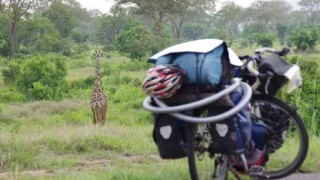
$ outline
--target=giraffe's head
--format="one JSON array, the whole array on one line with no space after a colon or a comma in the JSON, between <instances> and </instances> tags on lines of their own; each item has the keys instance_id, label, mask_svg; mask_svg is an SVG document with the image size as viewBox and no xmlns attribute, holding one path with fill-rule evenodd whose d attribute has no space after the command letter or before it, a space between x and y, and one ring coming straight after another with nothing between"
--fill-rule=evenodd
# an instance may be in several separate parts
<instances>
[{"instance_id":1,"label":"giraffe's head","mask_svg":"<svg viewBox=\"0 0 320 180\"><path fill-rule=\"evenodd\" d=\"M95 50L94 54L93 54L95 59L97 60L101 60L102 56L103 56L103 52L100 50Z\"/></svg>"}]
</instances>

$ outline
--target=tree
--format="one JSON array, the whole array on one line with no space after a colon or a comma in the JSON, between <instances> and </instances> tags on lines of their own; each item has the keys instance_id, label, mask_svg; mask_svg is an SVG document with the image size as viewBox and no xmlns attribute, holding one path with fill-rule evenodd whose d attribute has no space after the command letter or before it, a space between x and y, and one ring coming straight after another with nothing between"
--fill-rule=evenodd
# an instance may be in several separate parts
<instances>
[{"instance_id":1,"label":"tree","mask_svg":"<svg viewBox=\"0 0 320 180\"><path fill-rule=\"evenodd\" d=\"M49 19L38 14L34 13L32 17L25 21L21 23L21 30L19 34L19 38L18 42L22 45L23 45L25 52L29 53L32 52L40 51L45 52L53 52L57 44L61 39L61 37L58 31Z\"/></svg>"},{"instance_id":2,"label":"tree","mask_svg":"<svg viewBox=\"0 0 320 180\"><path fill-rule=\"evenodd\" d=\"M238 36L239 34L239 30L240 26L243 21L242 15L243 13L243 9L239 6L237 5L233 2L226 2L225 4L224 2L220 10L216 13L215 20L214 20L216 28L217 28L221 31L225 31L225 33L229 35L231 38L232 39Z\"/></svg>"},{"instance_id":3,"label":"tree","mask_svg":"<svg viewBox=\"0 0 320 180\"><path fill-rule=\"evenodd\" d=\"M142 25L140 25L129 29L120 33L116 40L117 42L117 46L119 51L129 54L130 59L139 59L151 53L153 47L151 46L152 38L153 38L151 33L147 28Z\"/></svg>"},{"instance_id":4,"label":"tree","mask_svg":"<svg viewBox=\"0 0 320 180\"><path fill-rule=\"evenodd\" d=\"M66 2L65 2L61 0L51 0L51 4L47 10L43 12L43 15L49 19L50 19L53 24L55 24L56 29L60 32L60 35L64 38L68 37L70 34L73 28L75 28L79 23L81 19L81 17L85 16L86 14L82 8L81 10L79 3L75 2L74 0L70 0Z\"/></svg>"},{"instance_id":5,"label":"tree","mask_svg":"<svg viewBox=\"0 0 320 180\"><path fill-rule=\"evenodd\" d=\"M139 14L143 14L153 19L154 25L156 31L156 35L161 36L161 29L164 22L165 17L167 16L169 12L171 12L173 7L172 2L175 2L171 0L115 0L117 6L126 5L132 5L131 7L134 9L135 13Z\"/></svg>"},{"instance_id":6,"label":"tree","mask_svg":"<svg viewBox=\"0 0 320 180\"><path fill-rule=\"evenodd\" d=\"M3 11L4 7L4 5L2 1L4 0L0 0L0 12Z\"/></svg>"},{"instance_id":7,"label":"tree","mask_svg":"<svg viewBox=\"0 0 320 180\"><path fill-rule=\"evenodd\" d=\"M115 0L117 6L126 5L132 5L131 7L133 8L135 13L144 15L153 19L154 25L156 31L156 35L161 36L162 34L162 27L164 23L166 18L169 18L171 22L173 31L176 37L180 37L180 33L181 27L186 17L189 13L194 12L208 13L214 10L214 1L210 0L174 0L176 1L168 0Z\"/></svg>"},{"instance_id":8,"label":"tree","mask_svg":"<svg viewBox=\"0 0 320 180\"><path fill-rule=\"evenodd\" d=\"M314 24L317 18L319 18L320 4L320 0L300 0L298 3L298 4L301 8L304 13L307 17L307 20L312 24Z\"/></svg>"},{"instance_id":9,"label":"tree","mask_svg":"<svg viewBox=\"0 0 320 180\"><path fill-rule=\"evenodd\" d=\"M304 28L296 32L291 35L290 39L297 48L299 50L306 51L304 50L310 49L314 49L318 40L319 40L319 31L315 28Z\"/></svg>"},{"instance_id":10,"label":"tree","mask_svg":"<svg viewBox=\"0 0 320 180\"><path fill-rule=\"evenodd\" d=\"M270 31L275 32L276 30L276 24L279 22L286 22L292 10L292 7L287 1L283 0L274 0L266 1L258 0L253 3L250 7L246 9L247 14L251 19L251 21L255 22L259 22L263 24L264 26L264 32Z\"/></svg>"},{"instance_id":11,"label":"tree","mask_svg":"<svg viewBox=\"0 0 320 180\"><path fill-rule=\"evenodd\" d=\"M1 4L5 6L8 17L9 24L10 28L10 43L9 41L10 46L11 50L10 48L12 54L16 52L17 48L17 37L18 27L21 17L22 17L30 12L28 11L35 9L37 6L37 0L5 0L3 4Z\"/></svg>"},{"instance_id":12,"label":"tree","mask_svg":"<svg viewBox=\"0 0 320 180\"><path fill-rule=\"evenodd\" d=\"M9 51L10 51L9 48L9 36L8 25L8 21L6 19L5 15L0 13L0 54L7 55L8 55Z\"/></svg>"},{"instance_id":13,"label":"tree","mask_svg":"<svg viewBox=\"0 0 320 180\"><path fill-rule=\"evenodd\" d=\"M281 23L277 23L276 27L277 31L278 38L280 42L281 45L284 45L285 38L287 30L287 26Z\"/></svg>"},{"instance_id":14,"label":"tree","mask_svg":"<svg viewBox=\"0 0 320 180\"><path fill-rule=\"evenodd\" d=\"M138 25L138 23L134 21L134 19L130 16L121 8L116 10L114 8L112 12L114 14L112 15L104 15L99 18L97 24L96 28L96 32L97 42L107 45L109 48L113 48L115 38L122 32L130 28Z\"/></svg>"},{"instance_id":15,"label":"tree","mask_svg":"<svg viewBox=\"0 0 320 180\"><path fill-rule=\"evenodd\" d=\"M261 23L252 23L245 25L245 27L243 29L242 36L246 39L250 46L251 47L254 43L255 39L254 41L254 35L257 34L266 32L264 30L264 25Z\"/></svg>"},{"instance_id":16,"label":"tree","mask_svg":"<svg viewBox=\"0 0 320 180\"><path fill-rule=\"evenodd\" d=\"M175 38L179 39L181 35L181 29L183 25L186 21L189 18L193 16L202 15L204 18L206 14L208 16L212 15L215 10L215 1L209 0L177 0L172 2L172 8L170 12L168 14L168 18L170 21L172 29L173 35L174 33Z\"/></svg>"},{"instance_id":17,"label":"tree","mask_svg":"<svg viewBox=\"0 0 320 180\"><path fill-rule=\"evenodd\" d=\"M273 45L273 41L274 37L273 34L267 33L259 33L254 35L254 39L257 44L262 46L263 47L272 47Z\"/></svg>"},{"instance_id":18,"label":"tree","mask_svg":"<svg viewBox=\"0 0 320 180\"><path fill-rule=\"evenodd\" d=\"M186 23L183 29L184 38L185 37L189 39L194 40L195 40L200 37L204 35L204 32L205 28L202 24L196 23Z\"/></svg>"}]
</instances>

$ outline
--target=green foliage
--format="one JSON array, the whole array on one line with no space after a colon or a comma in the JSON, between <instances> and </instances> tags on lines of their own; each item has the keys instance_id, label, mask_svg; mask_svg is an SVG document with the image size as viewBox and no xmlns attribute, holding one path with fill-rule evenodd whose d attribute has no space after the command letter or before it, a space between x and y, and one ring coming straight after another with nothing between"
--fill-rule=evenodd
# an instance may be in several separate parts
<instances>
[{"instance_id":1,"label":"green foliage","mask_svg":"<svg viewBox=\"0 0 320 180\"><path fill-rule=\"evenodd\" d=\"M231 36L229 35L225 29L215 29L209 34L209 38L221 39L225 41L229 47L230 46L231 46L233 42L233 40Z\"/></svg>"},{"instance_id":2,"label":"green foliage","mask_svg":"<svg viewBox=\"0 0 320 180\"><path fill-rule=\"evenodd\" d=\"M264 25L261 23L249 23L251 24L246 24L246 25L243 30L243 35L247 37L253 34L259 33L263 33L265 31L264 29Z\"/></svg>"},{"instance_id":3,"label":"green foliage","mask_svg":"<svg viewBox=\"0 0 320 180\"><path fill-rule=\"evenodd\" d=\"M82 79L74 81L71 82L71 88L76 89L87 89L92 87L95 81L95 78L93 77L89 77L85 79Z\"/></svg>"},{"instance_id":4,"label":"green foliage","mask_svg":"<svg viewBox=\"0 0 320 180\"><path fill-rule=\"evenodd\" d=\"M304 51L308 49L309 49L313 50L315 47L319 39L319 31L315 28L304 28L300 30L296 32L295 32L291 35L290 39L297 48L299 50Z\"/></svg>"},{"instance_id":5,"label":"green foliage","mask_svg":"<svg viewBox=\"0 0 320 180\"><path fill-rule=\"evenodd\" d=\"M152 67L152 65L153 64L149 63L145 60L146 61L138 61L124 62L119 65L119 69L129 71L136 71L148 69Z\"/></svg>"},{"instance_id":6,"label":"green foliage","mask_svg":"<svg viewBox=\"0 0 320 180\"><path fill-rule=\"evenodd\" d=\"M249 48L250 47L255 43L255 39L254 38L256 34L264 33L265 29L264 31L264 25L262 23L258 22L259 23L250 23L245 25L242 32L242 36L246 39L249 44Z\"/></svg>"},{"instance_id":7,"label":"green foliage","mask_svg":"<svg viewBox=\"0 0 320 180\"><path fill-rule=\"evenodd\" d=\"M320 65L316 61L297 56L294 56L290 58L289 57L288 61L295 64L299 65L301 69L302 74L303 82L302 86L296 91L289 95L288 101L298 107L300 108L299 113L301 114L302 118L310 131L314 134L320 134L320 124L317 123L320 116L320 108L318 105L320 102L319 94L320 84L320 74L318 69Z\"/></svg>"},{"instance_id":8,"label":"green foliage","mask_svg":"<svg viewBox=\"0 0 320 180\"><path fill-rule=\"evenodd\" d=\"M0 39L0 49L2 49L6 44L7 43L5 39Z\"/></svg>"},{"instance_id":9,"label":"green foliage","mask_svg":"<svg viewBox=\"0 0 320 180\"><path fill-rule=\"evenodd\" d=\"M77 24L77 20L75 14L73 14L72 8L70 5L66 4L61 1L52 1L50 7L42 14L46 17L54 24L56 28L59 32L62 37L66 38L70 34L72 30Z\"/></svg>"},{"instance_id":10,"label":"green foliage","mask_svg":"<svg viewBox=\"0 0 320 180\"><path fill-rule=\"evenodd\" d=\"M119 34L124 31L129 29L129 28L137 26L139 23L134 20L132 16L128 15L123 9L119 9L114 15L105 15L101 16L98 20L96 30L95 28L96 33L97 41L102 44L105 44L105 50L115 50L115 46L114 41Z\"/></svg>"},{"instance_id":11,"label":"green foliage","mask_svg":"<svg viewBox=\"0 0 320 180\"><path fill-rule=\"evenodd\" d=\"M109 75L119 76L121 71L121 69L120 69L121 67L114 67L109 63L105 63L107 64L103 64L101 67L102 70L101 75L104 76L111 76Z\"/></svg>"},{"instance_id":12,"label":"green foliage","mask_svg":"<svg viewBox=\"0 0 320 180\"><path fill-rule=\"evenodd\" d=\"M47 18L39 15L34 15L33 17L21 23L21 30L19 34L19 41L18 41L22 47L20 48L20 52L28 53L43 52L54 52L55 48L57 44L61 39L59 32L56 28L54 24Z\"/></svg>"},{"instance_id":13,"label":"green foliage","mask_svg":"<svg viewBox=\"0 0 320 180\"><path fill-rule=\"evenodd\" d=\"M6 17L2 12L0 15L0 39L3 40L4 40L7 35L8 37L8 33L9 33L7 28L6 27L8 26L7 22ZM3 46L3 45L2 43L0 46L0 50Z\"/></svg>"},{"instance_id":14,"label":"green foliage","mask_svg":"<svg viewBox=\"0 0 320 180\"><path fill-rule=\"evenodd\" d=\"M273 43L274 35L270 33L257 33L259 34L254 34L254 39L257 44L262 46L263 47L273 47Z\"/></svg>"},{"instance_id":15,"label":"green foliage","mask_svg":"<svg viewBox=\"0 0 320 180\"><path fill-rule=\"evenodd\" d=\"M162 50L167 47L172 43L170 38L157 36L152 35L151 37L151 41L150 43L152 44L149 44L149 49L150 47L151 54L154 54Z\"/></svg>"},{"instance_id":16,"label":"green foliage","mask_svg":"<svg viewBox=\"0 0 320 180\"><path fill-rule=\"evenodd\" d=\"M0 160L0 169L13 170L23 169L30 168L34 168L36 167L34 163L35 162L35 158L40 149L39 150L39 146L34 146L33 142L18 142L12 141L8 144L4 144L0 142L0 151L1 155Z\"/></svg>"},{"instance_id":17,"label":"green foliage","mask_svg":"<svg viewBox=\"0 0 320 180\"><path fill-rule=\"evenodd\" d=\"M129 29L123 32L118 36L116 40L117 48L120 51L128 54L131 59L140 59L146 56L147 55L151 54L152 49L150 47L153 36L149 30L145 27L143 25L139 25L137 26Z\"/></svg>"},{"instance_id":18,"label":"green foliage","mask_svg":"<svg viewBox=\"0 0 320 180\"><path fill-rule=\"evenodd\" d=\"M78 44L80 44L86 42L88 40L89 36L88 34L82 35L80 32L74 31L71 32L71 37L74 41L75 42Z\"/></svg>"},{"instance_id":19,"label":"green foliage","mask_svg":"<svg viewBox=\"0 0 320 180\"><path fill-rule=\"evenodd\" d=\"M7 28L8 26L6 18L7 17L3 14L5 13L0 13L0 54L7 55L8 55L9 51L9 31L8 31L9 29Z\"/></svg>"},{"instance_id":20,"label":"green foliage","mask_svg":"<svg viewBox=\"0 0 320 180\"><path fill-rule=\"evenodd\" d=\"M21 72L17 79L17 85L19 90L23 93L25 93L28 99L33 100L45 99L48 100L60 100L65 96L68 91L68 84L65 78L67 74L66 69L64 63L61 59L49 59L43 56L34 56L25 60L22 65Z\"/></svg>"},{"instance_id":21,"label":"green foliage","mask_svg":"<svg viewBox=\"0 0 320 180\"><path fill-rule=\"evenodd\" d=\"M276 26L278 38L280 42L281 45L284 45L285 38L287 31L287 26L285 26L285 25L281 23L277 23Z\"/></svg>"},{"instance_id":22,"label":"green foliage","mask_svg":"<svg viewBox=\"0 0 320 180\"><path fill-rule=\"evenodd\" d=\"M241 38L240 40L239 38L240 47L243 48L249 47L249 45L250 45L248 40L245 38Z\"/></svg>"},{"instance_id":23,"label":"green foliage","mask_svg":"<svg viewBox=\"0 0 320 180\"><path fill-rule=\"evenodd\" d=\"M183 25L183 33L184 37L188 38L186 39L194 40L198 39L198 38L203 36L204 35L205 27L204 25L197 23L186 23L184 27Z\"/></svg>"},{"instance_id":24,"label":"green foliage","mask_svg":"<svg viewBox=\"0 0 320 180\"><path fill-rule=\"evenodd\" d=\"M233 39L237 37L239 35L240 31L240 29L238 28L243 21L242 14L243 14L243 10L242 7L233 2L229 1L230 2L226 2L222 3L222 7L217 11L216 16L214 19L214 23L215 25L219 30L226 31L229 37L229 39Z\"/></svg>"},{"instance_id":25,"label":"green foliage","mask_svg":"<svg viewBox=\"0 0 320 180\"><path fill-rule=\"evenodd\" d=\"M4 83L9 85L10 84L14 84L17 79L17 78L21 73L20 64L18 62L14 61L10 62L7 69L3 69L2 72L3 79Z\"/></svg>"},{"instance_id":26,"label":"green foliage","mask_svg":"<svg viewBox=\"0 0 320 180\"><path fill-rule=\"evenodd\" d=\"M26 102L27 99L26 99L25 95L13 89L14 90L10 90L4 89L6 90L0 90L0 102L6 103L13 102Z\"/></svg>"}]
</instances>

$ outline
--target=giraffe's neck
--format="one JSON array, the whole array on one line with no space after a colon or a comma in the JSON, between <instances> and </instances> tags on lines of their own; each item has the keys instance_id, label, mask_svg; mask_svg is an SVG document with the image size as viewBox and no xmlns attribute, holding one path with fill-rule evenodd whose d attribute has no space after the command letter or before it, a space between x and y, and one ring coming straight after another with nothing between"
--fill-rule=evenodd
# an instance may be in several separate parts
<instances>
[{"instance_id":1,"label":"giraffe's neck","mask_svg":"<svg viewBox=\"0 0 320 180\"><path fill-rule=\"evenodd\" d=\"M95 81L95 90L100 90L101 88L101 80L100 65L100 58L96 58L96 65L95 76L96 74Z\"/></svg>"}]
</instances>

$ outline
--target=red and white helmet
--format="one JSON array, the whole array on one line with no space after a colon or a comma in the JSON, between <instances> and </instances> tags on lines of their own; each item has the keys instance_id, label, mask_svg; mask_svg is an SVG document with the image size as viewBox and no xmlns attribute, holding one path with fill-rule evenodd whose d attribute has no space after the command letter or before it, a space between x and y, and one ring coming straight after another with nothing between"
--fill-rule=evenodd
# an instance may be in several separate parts
<instances>
[{"instance_id":1,"label":"red and white helmet","mask_svg":"<svg viewBox=\"0 0 320 180\"><path fill-rule=\"evenodd\" d=\"M142 84L142 90L148 95L152 97L163 98L168 98L175 94L182 84L184 79L185 73L183 70L175 66L169 65L159 65L157 66L149 69L145 78Z\"/></svg>"}]
</instances>

